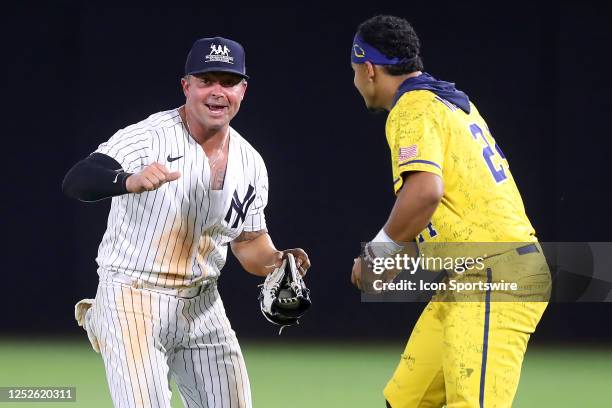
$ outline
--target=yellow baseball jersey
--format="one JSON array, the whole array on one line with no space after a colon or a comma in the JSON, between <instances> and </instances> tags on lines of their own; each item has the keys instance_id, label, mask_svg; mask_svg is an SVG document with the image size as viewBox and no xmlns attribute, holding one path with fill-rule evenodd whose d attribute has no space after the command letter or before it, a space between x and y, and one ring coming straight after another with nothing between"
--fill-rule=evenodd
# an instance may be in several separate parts
<instances>
[{"instance_id":1,"label":"yellow baseball jersey","mask_svg":"<svg viewBox=\"0 0 612 408\"><path fill-rule=\"evenodd\" d=\"M469 114L429 90L413 90L402 95L389 113L386 125L386 134L391 153L394 189L397 194L403 185L402 173L413 171L424 171L436 174L442 178L444 186L444 194L440 204L433 215L430 225L416 238L420 242L536 242L535 232L526 215L522 200L505 158L475 106L471 102Z\"/></svg>"}]
</instances>

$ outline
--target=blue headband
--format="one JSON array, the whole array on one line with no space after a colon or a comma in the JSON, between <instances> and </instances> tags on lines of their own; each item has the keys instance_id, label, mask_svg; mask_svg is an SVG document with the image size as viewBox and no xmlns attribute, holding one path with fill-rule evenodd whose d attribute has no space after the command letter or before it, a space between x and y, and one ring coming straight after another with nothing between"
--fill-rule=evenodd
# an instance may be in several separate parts
<instances>
[{"instance_id":1,"label":"blue headband","mask_svg":"<svg viewBox=\"0 0 612 408\"><path fill-rule=\"evenodd\" d=\"M362 39L357 33L354 38L351 56L351 62L358 64L362 64L368 61L376 65L390 65L407 64L417 59L418 55L409 59L393 57L395 58L389 58L372 46L364 41Z\"/></svg>"}]
</instances>

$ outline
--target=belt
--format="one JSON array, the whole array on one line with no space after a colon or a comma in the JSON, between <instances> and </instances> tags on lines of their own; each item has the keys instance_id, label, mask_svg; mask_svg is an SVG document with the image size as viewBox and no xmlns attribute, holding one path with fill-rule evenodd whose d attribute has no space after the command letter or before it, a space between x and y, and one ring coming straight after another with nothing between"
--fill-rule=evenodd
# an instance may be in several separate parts
<instances>
[{"instance_id":1,"label":"belt","mask_svg":"<svg viewBox=\"0 0 612 408\"><path fill-rule=\"evenodd\" d=\"M134 278L119 272L111 272L107 279L111 281L129 285L130 286L137 289L144 289L172 296L184 298L193 298L203 293L214 285L217 279L211 279L200 281L197 285L181 287L182 288L173 288L155 285L138 278Z\"/></svg>"},{"instance_id":2,"label":"belt","mask_svg":"<svg viewBox=\"0 0 612 408\"><path fill-rule=\"evenodd\" d=\"M536 244L532 243L521 247L516 248L516 252L520 255L525 255L531 253L536 253L540 252Z\"/></svg>"},{"instance_id":3,"label":"belt","mask_svg":"<svg viewBox=\"0 0 612 408\"><path fill-rule=\"evenodd\" d=\"M507 254L511 251L516 251L516 252L519 256L528 254L533 253L539 253L540 251L537 244L536 243L532 243L517 248L500 253L488 256L485 256L484 259L488 259L506 254Z\"/></svg>"}]
</instances>

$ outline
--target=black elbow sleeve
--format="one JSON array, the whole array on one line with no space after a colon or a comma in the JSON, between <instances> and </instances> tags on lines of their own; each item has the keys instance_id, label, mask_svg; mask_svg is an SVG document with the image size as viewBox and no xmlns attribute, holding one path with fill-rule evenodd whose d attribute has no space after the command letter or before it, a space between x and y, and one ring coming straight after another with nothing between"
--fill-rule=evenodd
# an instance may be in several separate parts
<instances>
[{"instance_id":1,"label":"black elbow sleeve","mask_svg":"<svg viewBox=\"0 0 612 408\"><path fill-rule=\"evenodd\" d=\"M83 201L97 201L106 198L128 193L126 186L126 180L131 173L124 172L120 164L113 158L104 154L98 153L93 153L73 166L65 176L62 185L63 192L68 196Z\"/></svg>"}]
</instances>

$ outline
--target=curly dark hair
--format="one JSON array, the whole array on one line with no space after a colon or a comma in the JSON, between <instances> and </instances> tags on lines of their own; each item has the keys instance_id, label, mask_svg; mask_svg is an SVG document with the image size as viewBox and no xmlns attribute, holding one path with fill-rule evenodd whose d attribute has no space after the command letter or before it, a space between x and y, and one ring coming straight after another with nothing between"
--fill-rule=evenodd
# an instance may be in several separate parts
<instances>
[{"instance_id":1,"label":"curly dark hair","mask_svg":"<svg viewBox=\"0 0 612 408\"><path fill-rule=\"evenodd\" d=\"M357 32L363 40L390 58L402 58L411 60L406 63L394 65L383 65L386 71L391 75L397 76L417 71L424 70L423 62L420 56L420 42L418 37L411 24L403 18L387 15L377 15L363 22L358 28Z\"/></svg>"}]
</instances>

